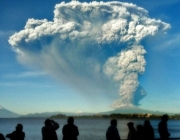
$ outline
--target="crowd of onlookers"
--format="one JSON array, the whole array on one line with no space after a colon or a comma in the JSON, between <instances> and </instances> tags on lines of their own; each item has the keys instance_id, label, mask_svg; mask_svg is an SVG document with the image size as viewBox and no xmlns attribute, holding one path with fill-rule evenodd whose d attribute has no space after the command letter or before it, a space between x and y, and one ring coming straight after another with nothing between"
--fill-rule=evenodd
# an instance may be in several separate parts
<instances>
[{"instance_id":1,"label":"crowd of onlookers","mask_svg":"<svg viewBox=\"0 0 180 140\"><path fill-rule=\"evenodd\" d=\"M136 129L135 130L134 123L132 122L127 123L127 125L129 129L128 136L127 135L127 140L153 140L155 139L154 130L152 126L151 125L149 120L145 120L144 123L144 125L137 125ZM161 120L159 124L158 125L158 130L160 137L161 140L168 140L170 135L170 133L168 131L167 125L168 117L167 115L163 115ZM118 120L115 119L111 120L111 127L110 125L106 133L106 140L121 140L118 130L116 126L117 126L117 121Z\"/></svg>"},{"instance_id":2,"label":"crowd of onlookers","mask_svg":"<svg viewBox=\"0 0 180 140\"><path fill-rule=\"evenodd\" d=\"M154 140L155 136L154 135L154 130L152 126L151 125L149 120L145 120L144 124L142 125L137 125L136 130L133 123L133 122L126 123L129 129L127 140ZM59 127L59 124L56 122L52 120L48 119L46 119L44 123L45 124L42 128L42 140L58 140L57 133L56 135L56 131ZM62 132L63 136L63 140L77 140L77 138L79 134L78 128L75 124L74 126L74 119L73 117L69 117L67 121L67 124L63 126ZM121 140L118 129L117 128L117 121L116 119L112 119L110 123L111 124L108 128L106 132L106 140ZM167 125L168 117L167 115L163 115L161 120L159 124L158 125L158 130L160 137L161 140L168 140L170 135L168 131ZM16 129L16 130L11 133L6 135L6 138L8 138L11 140L24 140L25 138L25 134L23 131L23 125L21 124L17 124ZM5 140L5 137L0 132L0 140Z\"/></svg>"}]
</instances>

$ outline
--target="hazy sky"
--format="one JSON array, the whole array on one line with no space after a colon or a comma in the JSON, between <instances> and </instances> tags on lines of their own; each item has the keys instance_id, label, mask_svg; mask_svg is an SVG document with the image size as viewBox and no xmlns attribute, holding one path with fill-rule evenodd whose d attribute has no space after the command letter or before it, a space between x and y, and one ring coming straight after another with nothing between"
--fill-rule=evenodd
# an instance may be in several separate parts
<instances>
[{"instance_id":1,"label":"hazy sky","mask_svg":"<svg viewBox=\"0 0 180 140\"><path fill-rule=\"evenodd\" d=\"M21 114L58 111L75 112L81 111L86 112L99 112L111 110L118 107L126 102L131 103L145 109L179 113L180 100L180 47L179 49L180 41L180 25L179 10L180 2L177 0L158 1L154 0L145 0L142 2L135 0L120 1L123 2L132 3L137 5L130 6L130 4L123 5L126 9L121 8L122 14L120 19L113 15L117 14L117 10L112 11L112 15L107 13L98 16L97 11L91 14L91 19L86 15L81 13L83 8L80 5L81 10L75 12L69 11L73 6L64 4L57 6L54 16L55 5L62 2L57 0L46 1L40 0L36 1L28 0L24 1L18 0L9 0L7 1L0 1L0 95L0 105L14 112ZM141 20L137 23L135 32L130 26L128 33L124 33L125 26L129 25L129 22L138 18ZM146 96L140 97L135 101L135 95L130 93L136 90L140 84L140 88ZM122 72L121 68L125 65L127 61L132 68ZM135 16L130 20L127 14L128 11L132 15L136 13L138 17ZM118 26L121 31L121 35L115 34ZM18 34L8 42L10 36L16 33ZM130 28L133 35L130 39ZM134 57L140 59L134 61ZM126 53L129 59L126 60ZM97 7L95 3L92 7ZM117 8L113 6L109 8ZM106 7L101 8L106 10ZM108 30L110 25L111 30ZM124 47L129 45L129 48ZM129 80L129 77L134 77Z\"/></svg>"}]
</instances>

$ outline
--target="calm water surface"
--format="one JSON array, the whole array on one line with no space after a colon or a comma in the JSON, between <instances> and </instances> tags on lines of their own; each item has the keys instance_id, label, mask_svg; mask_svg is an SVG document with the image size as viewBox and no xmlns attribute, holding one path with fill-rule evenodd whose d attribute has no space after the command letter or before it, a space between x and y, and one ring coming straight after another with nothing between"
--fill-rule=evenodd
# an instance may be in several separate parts
<instances>
[{"instance_id":1,"label":"calm water surface","mask_svg":"<svg viewBox=\"0 0 180 140\"><path fill-rule=\"evenodd\" d=\"M80 134L78 137L78 140L106 140L105 135L106 131L110 124L110 119L75 119L75 124L78 126ZM24 131L26 135L26 136L25 140L41 140L42 138L41 133L41 129L44 124L44 119L0 119L0 133L1 133L5 135L15 130L15 127L17 123L22 123L24 127ZM143 124L144 120L118 120L118 125L117 127L119 131L120 135L122 139L126 139L127 137L128 130L126 125L129 121L133 121L135 125L139 124ZM171 137L180 137L180 120L169 120L168 125L169 130L171 134ZM54 121L56 121L60 124L60 128L56 131L58 136L58 140L62 140L62 127L67 123L66 119L57 119ZM159 122L159 120L151 120L151 123L154 129L156 138L157 137L159 137L157 130L157 126Z\"/></svg>"}]
</instances>

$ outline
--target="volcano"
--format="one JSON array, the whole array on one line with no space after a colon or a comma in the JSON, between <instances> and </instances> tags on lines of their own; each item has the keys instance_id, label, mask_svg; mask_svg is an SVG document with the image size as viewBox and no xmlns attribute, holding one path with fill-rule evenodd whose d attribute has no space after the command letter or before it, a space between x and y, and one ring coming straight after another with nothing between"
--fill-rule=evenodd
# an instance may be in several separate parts
<instances>
[{"instance_id":1,"label":"volcano","mask_svg":"<svg viewBox=\"0 0 180 140\"><path fill-rule=\"evenodd\" d=\"M120 108L115 109L111 111L105 112L101 112L101 114L112 114L116 113L121 114L165 114L165 112L155 111L154 111L143 109L133 105L123 105L125 106L121 106Z\"/></svg>"},{"instance_id":2,"label":"volcano","mask_svg":"<svg viewBox=\"0 0 180 140\"><path fill-rule=\"evenodd\" d=\"M19 114L13 112L6 109L1 106L0 107L0 118L16 118L20 116Z\"/></svg>"}]
</instances>

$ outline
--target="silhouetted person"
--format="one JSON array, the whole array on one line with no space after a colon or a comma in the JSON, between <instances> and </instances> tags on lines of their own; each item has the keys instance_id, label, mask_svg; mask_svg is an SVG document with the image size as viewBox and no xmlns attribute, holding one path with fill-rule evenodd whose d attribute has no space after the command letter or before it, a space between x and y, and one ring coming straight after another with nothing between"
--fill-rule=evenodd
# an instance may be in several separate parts
<instances>
[{"instance_id":1,"label":"silhouetted person","mask_svg":"<svg viewBox=\"0 0 180 140\"><path fill-rule=\"evenodd\" d=\"M152 126L151 125L149 120L145 120L143 127L143 132L144 130L143 134L144 132L144 140L154 140L154 130Z\"/></svg>"},{"instance_id":2,"label":"silhouetted person","mask_svg":"<svg viewBox=\"0 0 180 140\"><path fill-rule=\"evenodd\" d=\"M10 139L11 140L24 140L25 136L25 133L21 130L23 130L23 125L21 124L17 124L16 129L16 130L11 133L6 135L6 137Z\"/></svg>"},{"instance_id":3,"label":"silhouetted person","mask_svg":"<svg viewBox=\"0 0 180 140\"><path fill-rule=\"evenodd\" d=\"M0 133L0 140L5 140L5 139L4 135Z\"/></svg>"},{"instance_id":4,"label":"silhouetted person","mask_svg":"<svg viewBox=\"0 0 180 140\"><path fill-rule=\"evenodd\" d=\"M161 140L169 140L170 132L169 134L167 126L168 116L167 115L163 115L161 119L161 121L158 125L158 130Z\"/></svg>"},{"instance_id":5,"label":"silhouetted person","mask_svg":"<svg viewBox=\"0 0 180 140\"><path fill-rule=\"evenodd\" d=\"M111 126L109 126L109 128L107 130L106 135L106 139L109 140L121 140L118 130L116 126L117 126L117 120L116 119L112 119L111 122Z\"/></svg>"},{"instance_id":6,"label":"silhouetted person","mask_svg":"<svg viewBox=\"0 0 180 140\"><path fill-rule=\"evenodd\" d=\"M129 122L127 125L128 125L129 131L128 135L127 140L137 140L137 131L135 130L133 122Z\"/></svg>"},{"instance_id":7,"label":"silhouetted person","mask_svg":"<svg viewBox=\"0 0 180 140\"><path fill-rule=\"evenodd\" d=\"M137 136L136 134L137 140L145 140L147 139L144 139L143 128L143 126L141 125L137 125Z\"/></svg>"},{"instance_id":8,"label":"silhouetted person","mask_svg":"<svg viewBox=\"0 0 180 140\"><path fill-rule=\"evenodd\" d=\"M63 138L63 140L77 140L77 136L79 135L78 127L75 125L74 124L74 118L73 117L69 117L67 121L69 123L65 125L64 126L62 130Z\"/></svg>"},{"instance_id":9,"label":"silhouetted person","mask_svg":"<svg viewBox=\"0 0 180 140\"><path fill-rule=\"evenodd\" d=\"M46 119L44 123L46 125L42 127L42 140L58 140L57 136L56 131L59 127L59 124L56 122L52 120L48 119Z\"/></svg>"}]
</instances>

